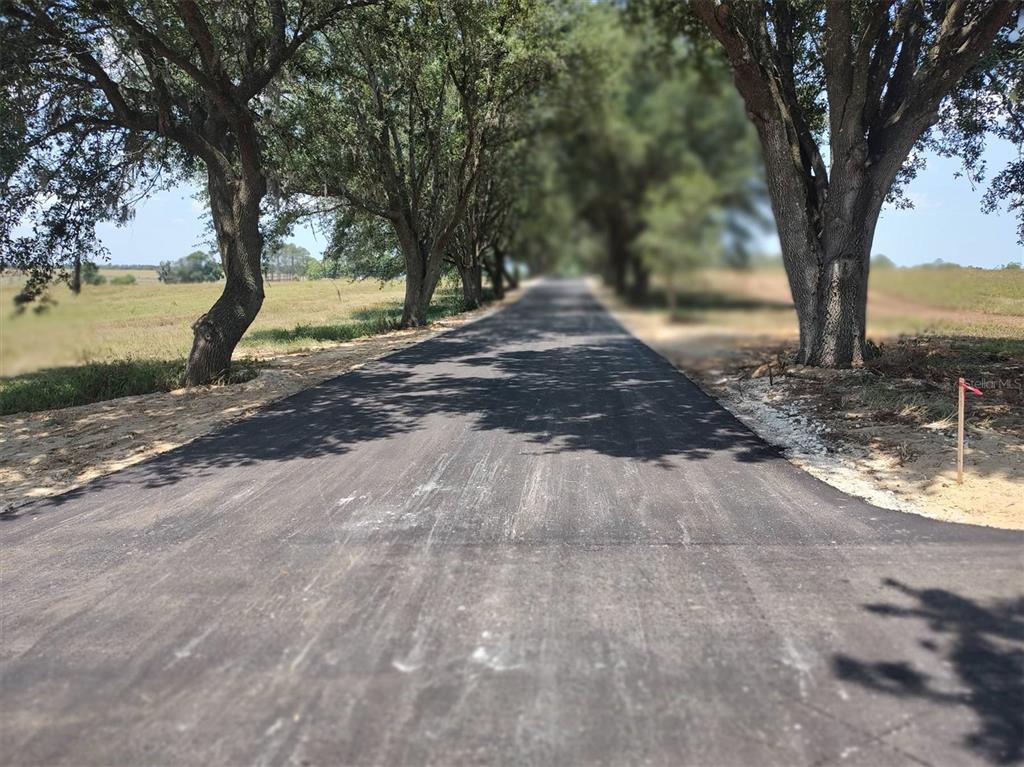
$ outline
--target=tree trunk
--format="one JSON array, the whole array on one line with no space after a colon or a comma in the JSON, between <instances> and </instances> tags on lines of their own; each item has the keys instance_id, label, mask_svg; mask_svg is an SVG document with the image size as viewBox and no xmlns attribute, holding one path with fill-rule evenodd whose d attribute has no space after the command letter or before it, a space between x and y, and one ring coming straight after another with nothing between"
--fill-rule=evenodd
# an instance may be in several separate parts
<instances>
[{"instance_id":1,"label":"tree trunk","mask_svg":"<svg viewBox=\"0 0 1024 767\"><path fill-rule=\"evenodd\" d=\"M400 231L399 240L403 253L406 266L405 294L401 327L408 328L424 326L428 324L428 309L443 269L443 259L433 253L431 246L425 242L417 239L409 233Z\"/></svg>"},{"instance_id":2,"label":"tree trunk","mask_svg":"<svg viewBox=\"0 0 1024 767\"><path fill-rule=\"evenodd\" d=\"M643 263L640 257L635 254L631 254L629 259L632 278L629 289L630 300L636 303L644 303L648 300L650 277L650 271Z\"/></svg>"},{"instance_id":3,"label":"tree trunk","mask_svg":"<svg viewBox=\"0 0 1024 767\"><path fill-rule=\"evenodd\" d=\"M250 183L239 179L225 180L211 170L208 178L212 215L226 281L223 292L208 312L199 317L193 325L194 340L185 371L184 384L190 386L208 384L228 375L232 354L237 344L260 310L264 297L264 288L261 268L262 238L259 227L260 201L263 195L262 182Z\"/></svg>"},{"instance_id":4,"label":"tree trunk","mask_svg":"<svg viewBox=\"0 0 1024 767\"><path fill-rule=\"evenodd\" d=\"M494 296L495 300L500 300L504 298L505 292L504 280L505 274L505 265L504 252L496 248L494 252L494 264L489 270L489 275L491 279Z\"/></svg>"},{"instance_id":5,"label":"tree trunk","mask_svg":"<svg viewBox=\"0 0 1024 767\"><path fill-rule=\"evenodd\" d=\"M627 294L628 280L628 271L630 255L623 228L612 219L609 223L608 236L608 243L611 266L611 284L616 294L621 296Z\"/></svg>"},{"instance_id":6,"label":"tree trunk","mask_svg":"<svg viewBox=\"0 0 1024 767\"><path fill-rule=\"evenodd\" d=\"M871 246L884 195L879 189L885 181L873 185L861 157L851 157L848 164L835 168L828 190L827 202L818 213L808 196L804 179L792 159L792 153L785 127L777 119L755 120L763 151L768 189L781 243L783 260L797 314L800 334L799 363L812 365L843 368L862 365L864 358L867 288Z\"/></svg>"},{"instance_id":7,"label":"tree trunk","mask_svg":"<svg viewBox=\"0 0 1024 767\"><path fill-rule=\"evenodd\" d=\"M828 367L860 367L864 361L867 292L872 242L885 193L871 183L860 152L851 151L846 162L837 165L834 170L824 211L816 294L815 338L807 347L806 364Z\"/></svg>"},{"instance_id":8,"label":"tree trunk","mask_svg":"<svg viewBox=\"0 0 1024 767\"><path fill-rule=\"evenodd\" d=\"M794 251L783 245L783 254L800 327L800 347L797 360L802 364L838 368L859 367L864 361L867 293L872 235L879 212L868 210L845 222L826 213L824 224L826 235L812 245L809 252ZM828 238L827 233L840 227L857 231L852 238ZM808 241L814 233L807 232Z\"/></svg>"},{"instance_id":9,"label":"tree trunk","mask_svg":"<svg viewBox=\"0 0 1024 767\"><path fill-rule=\"evenodd\" d=\"M460 263L457 267L461 278L463 301L463 305L464 309L469 310L479 308L482 302L481 266L477 264L468 267Z\"/></svg>"},{"instance_id":10,"label":"tree trunk","mask_svg":"<svg viewBox=\"0 0 1024 767\"><path fill-rule=\"evenodd\" d=\"M816 301L817 316L816 323L818 330L812 342L808 344L806 355L802 362L810 365L841 368L858 367L864 363L865 328L868 269L869 259L853 254L829 255L819 271Z\"/></svg>"},{"instance_id":11,"label":"tree trunk","mask_svg":"<svg viewBox=\"0 0 1024 767\"><path fill-rule=\"evenodd\" d=\"M76 254L74 260L74 265L69 285L72 292L77 295L80 294L81 288L81 279L82 263L80 254Z\"/></svg>"}]
</instances>

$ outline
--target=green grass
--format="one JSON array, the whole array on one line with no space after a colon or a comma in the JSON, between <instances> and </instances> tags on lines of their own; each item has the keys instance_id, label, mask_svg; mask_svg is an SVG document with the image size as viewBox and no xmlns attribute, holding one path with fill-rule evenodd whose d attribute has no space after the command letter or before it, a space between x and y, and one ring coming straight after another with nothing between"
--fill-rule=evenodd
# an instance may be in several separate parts
<instances>
[{"instance_id":1,"label":"green grass","mask_svg":"<svg viewBox=\"0 0 1024 767\"><path fill-rule=\"evenodd\" d=\"M241 343L241 347L260 346L267 344L308 346L325 343L350 341L359 338L392 331L400 326L402 311L401 303L395 302L390 305L358 310L351 313L352 320L330 324L318 324L300 323L290 328L277 328L259 329L248 333ZM461 297L457 292L437 292L428 312L428 320L434 321L463 311Z\"/></svg>"},{"instance_id":2,"label":"green grass","mask_svg":"<svg viewBox=\"0 0 1024 767\"><path fill-rule=\"evenodd\" d=\"M878 269L871 274L871 290L923 305L991 314L1024 316L1024 269L999 269L914 267Z\"/></svg>"},{"instance_id":3,"label":"green grass","mask_svg":"<svg viewBox=\"0 0 1024 767\"><path fill-rule=\"evenodd\" d=\"M118 397L177 389L192 340L191 323L214 302L222 289L220 282L198 285L163 285L144 270L110 270L107 277L133 274L136 284L85 286L77 297L61 286L52 290L57 303L45 312L14 314L12 300L21 282L5 277L0 284L0 415L74 406ZM403 283L324 281L311 282L268 282L263 309L239 345L239 353L249 358L326 346L397 329L401 318ZM460 292L444 287L438 290L428 315L431 321L462 312ZM236 361L230 383L255 376L259 360Z\"/></svg>"},{"instance_id":4,"label":"green grass","mask_svg":"<svg viewBox=\"0 0 1024 767\"><path fill-rule=\"evenodd\" d=\"M119 397L156 391L167 391L177 387L184 365L179 361L139 360L123 360L114 362L94 363L71 367L51 368L7 379L0 380L0 415L73 406Z\"/></svg>"},{"instance_id":5,"label":"green grass","mask_svg":"<svg viewBox=\"0 0 1024 767\"><path fill-rule=\"evenodd\" d=\"M50 290L57 303L46 312L14 314L13 298L21 283L7 278L0 282L0 376L7 377L53 368L124 359L180 360L186 357L192 342L191 323L211 306L223 289L222 282L193 285L164 285L140 270L131 272L138 281L133 285L84 286L78 297L62 286ZM268 282L263 308L242 342L243 354L261 356L299 350L327 343L292 334L276 332L303 326L339 326L366 322L359 312L382 310L395 311L403 295L402 283L353 282L324 280L313 282Z\"/></svg>"},{"instance_id":6,"label":"green grass","mask_svg":"<svg viewBox=\"0 0 1024 767\"><path fill-rule=\"evenodd\" d=\"M97 362L76 366L51 368L6 379L0 379L0 415L69 407L127 396L170 390L180 387L184 364L183 360L145 360L126 359L110 362ZM256 365L249 360L235 361L229 378L219 383L237 383L252 379L258 372Z\"/></svg>"}]
</instances>

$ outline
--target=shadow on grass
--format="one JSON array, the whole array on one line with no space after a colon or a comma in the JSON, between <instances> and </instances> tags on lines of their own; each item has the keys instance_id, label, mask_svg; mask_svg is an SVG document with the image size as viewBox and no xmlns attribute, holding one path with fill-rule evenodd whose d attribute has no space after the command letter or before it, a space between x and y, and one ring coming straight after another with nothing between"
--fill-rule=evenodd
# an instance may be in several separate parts
<instances>
[{"instance_id":1,"label":"shadow on grass","mask_svg":"<svg viewBox=\"0 0 1024 767\"><path fill-rule=\"evenodd\" d=\"M950 689L904 660L877 662L859 660L840 653L833 658L834 673L842 680L856 683L870 690L906 699L918 699L942 706L967 706L978 717L978 728L964 737L964 746L991 763L1003 765L1024 762L1024 597L994 600L985 605L945 589L916 589L894 579L885 579L884 584L910 600L910 604L875 603L864 606L869 613L886 618L922 620L930 634L919 641L921 647L937 656L955 673L958 689Z\"/></svg>"}]
</instances>

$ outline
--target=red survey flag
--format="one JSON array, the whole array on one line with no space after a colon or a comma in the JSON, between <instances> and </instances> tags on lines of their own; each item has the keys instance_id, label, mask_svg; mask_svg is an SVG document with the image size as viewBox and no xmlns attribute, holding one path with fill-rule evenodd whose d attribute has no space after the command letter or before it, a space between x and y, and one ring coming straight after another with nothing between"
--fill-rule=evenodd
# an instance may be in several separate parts
<instances>
[{"instance_id":1,"label":"red survey flag","mask_svg":"<svg viewBox=\"0 0 1024 767\"><path fill-rule=\"evenodd\" d=\"M961 379L961 386L967 391L979 396L983 396L983 392L979 389L967 383Z\"/></svg>"}]
</instances>

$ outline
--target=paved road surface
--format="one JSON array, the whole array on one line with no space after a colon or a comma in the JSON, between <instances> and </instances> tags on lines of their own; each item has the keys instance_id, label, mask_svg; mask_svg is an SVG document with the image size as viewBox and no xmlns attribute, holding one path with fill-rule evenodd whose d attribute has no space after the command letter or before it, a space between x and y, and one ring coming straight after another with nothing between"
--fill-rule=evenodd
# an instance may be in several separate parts
<instances>
[{"instance_id":1,"label":"paved road surface","mask_svg":"<svg viewBox=\"0 0 1024 767\"><path fill-rule=\"evenodd\" d=\"M253 419L59 499L20 509L3 522L2 757L8 764L635 764L780 765L1005 764L1023 759L1024 536L940 523L872 508L811 479L775 455L653 352L625 334L579 282L550 281L500 313L292 397Z\"/></svg>"}]
</instances>

